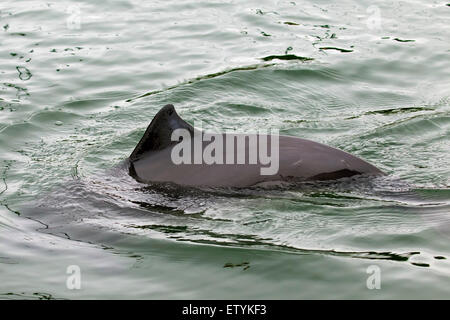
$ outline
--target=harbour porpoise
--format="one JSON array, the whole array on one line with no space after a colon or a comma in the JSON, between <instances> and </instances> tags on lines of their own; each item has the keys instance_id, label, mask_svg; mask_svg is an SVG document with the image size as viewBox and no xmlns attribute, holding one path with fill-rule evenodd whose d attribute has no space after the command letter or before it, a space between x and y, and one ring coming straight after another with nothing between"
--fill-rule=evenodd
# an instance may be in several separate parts
<instances>
[{"instance_id":1,"label":"harbour porpoise","mask_svg":"<svg viewBox=\"0 0 450 320\"><path fill-rule=\"evenodd\" d=\"M360 174L377 175L385 175L382 171L364 160L335 148L305 139L289 136L262 134L219 133L213 134L201 131L184 121L177 113L173 105L167 104L156 114L129 158L129 174L141 183L169 182L187 186L227 187L247 187L269 182L299 180L333 180Z\"/></svg>"}]
</instances>

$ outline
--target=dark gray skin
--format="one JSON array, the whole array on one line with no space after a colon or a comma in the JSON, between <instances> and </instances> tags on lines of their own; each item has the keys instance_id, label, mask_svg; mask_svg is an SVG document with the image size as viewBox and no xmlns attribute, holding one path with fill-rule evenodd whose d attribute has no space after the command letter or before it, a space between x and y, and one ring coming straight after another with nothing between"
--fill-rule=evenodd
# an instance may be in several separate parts
<instances>
[{"instance_id":1,"label":"dark gray skin","mask_svg":"<svg viewBox=\"0 0 450 320\"><path fill-rule=\"evenodd\" d=\"M301 180L332 180L360 174L379 175L385 175L382 171L365 161L341 150L308 140L289 136L279 136L279 169L277 173L272 175L261 175L260 168L269 165L253 164L229 164L174 164L171 158L172 149L178 142L170 141L173 130L180 128L188 129L192 136L195 129L179 117L172 105L166 105L157 113L129 158L130 162L129 173L137 180L144 183L161 182L170 182L187 186L230 187L247 187L267 182ZM210 142L205 142L202 147L205 148Z\"/></svg>"}]
</instances>

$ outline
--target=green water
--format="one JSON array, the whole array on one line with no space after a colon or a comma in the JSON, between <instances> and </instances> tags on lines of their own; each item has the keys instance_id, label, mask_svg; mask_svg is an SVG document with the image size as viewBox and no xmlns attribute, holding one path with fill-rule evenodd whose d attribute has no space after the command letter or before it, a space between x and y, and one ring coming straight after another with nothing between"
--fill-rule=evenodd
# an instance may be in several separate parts
<instances>
[{"instance_id":1,"label":"green water","mask_svg":"<svg viewBox=\"0 0 450 320\"><path fill-rule=\"evenodd\" d=\"M230 298L324 298L329 299L450 298L450 89L450 37L448 32L450 6L444 1L268 1L122 1L68 1L64 2L12 1L0 3L0 298L69 298L207 299ZM318 141L363 157L389 174L376 180L351 179L329 184L314 184L293 188L203 191L165 186L146 188L132 179L117 165L130 154L154 114L166 103L173 103L183 118L223 130L275 128L286 134ZM69 290L66 285L69 265L79 265L81 272L81 290ZM369 265L380 269L381 288L371 290L366 286Z\"/></svg>"}]
</instances>

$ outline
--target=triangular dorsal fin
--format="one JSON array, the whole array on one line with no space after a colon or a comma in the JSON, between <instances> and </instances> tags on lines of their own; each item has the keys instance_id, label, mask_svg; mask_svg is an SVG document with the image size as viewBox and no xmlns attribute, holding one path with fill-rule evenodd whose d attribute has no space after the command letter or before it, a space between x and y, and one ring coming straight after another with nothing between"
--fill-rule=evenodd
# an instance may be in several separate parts
<instances>
[{"instance_id":1,"label":"triangular dorsal fin","mask_svg":"<svg viewBox=\"0 0 450 320\"><path fill-rule=\"evenodd\" d=\"M193 133L194 129L192 126L179 117L175 110L174 106L171 103L163 107L155 116L147 128L141 139L130 156L130 160L134 161L140 158L140 156L149 151L154 151L163 149L176 142L171 140L172 133L175 129L184 128Z\"/></svg>"}]
</instances>

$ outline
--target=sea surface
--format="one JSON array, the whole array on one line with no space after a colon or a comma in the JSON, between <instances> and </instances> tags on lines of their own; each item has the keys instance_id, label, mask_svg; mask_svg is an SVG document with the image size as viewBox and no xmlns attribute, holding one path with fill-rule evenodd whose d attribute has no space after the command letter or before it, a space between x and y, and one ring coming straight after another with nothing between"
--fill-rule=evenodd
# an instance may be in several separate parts
<instances>
[{"instance_id":1,"label":"sea surface","mask_svg":"<svg viewBox=\"0 0 450 320\"><path fill-rule=\"evenodd\" d=\"M437 0L377 1L187 1L18 1L0 2L0 299L379 299L450 299L450 2ZM131 178L123 164L158 110L170 102L185 120L226 131L239 130L279 129L280 133L309 139L336 147L368 160L388 174L384 178L355 177L332 182L238 189L197 189L168 185L143 185Z\"/></svg>"}]
</instances>

